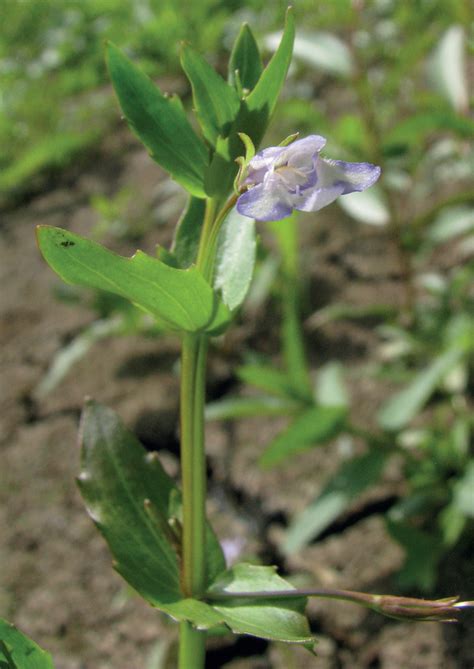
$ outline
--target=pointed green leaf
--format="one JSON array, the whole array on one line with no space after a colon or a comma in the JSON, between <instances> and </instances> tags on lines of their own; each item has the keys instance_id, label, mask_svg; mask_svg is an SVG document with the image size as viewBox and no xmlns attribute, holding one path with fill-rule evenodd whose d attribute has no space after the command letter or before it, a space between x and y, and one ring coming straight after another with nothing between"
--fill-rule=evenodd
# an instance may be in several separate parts
<instances>
[{"instance_id":1,"label":"pointed green leaf","mask_svg":"<svg viewBox=\"0 0 474 669\"><path fill-rule=\"evenodd\" d=\"M246 126L240 129L248 134L258 147L275 107L280 92L283 86L291 61L295 35L294 20L292 9L288 8L284 31L278 48L262 73L256 85L246 99L246 110L245 114ZM246 130L247 122L250 127Z\"/></svg>"},{"instance_id":2,"label":"pointed green leaf","mask_svg":"<svg viewBox=\"0 0 474 669\"><path fill-rule=\"evenodd\" d=\"M446 375L459 361L463 355L463 348L456 346L437 358L429 367L419 372L410 385L390 398L382 407L379 412L377 418L381 427L387 430L399 430L409 423L424 406L427 401Z\"/></svg>"},{"instance_id":3,"label":"pointed green leaf","mask_svg":"<svg viewBox=\"0 0 474 669\"><path fill-rule=\"evenodd\" d=\"M231 126L236 117L240 107L240 100L235 90L223 80L220 76L205 60L202 56L188 45L183 45L181 57L181 65L192 87L194 105L205 137L214 146L218 136L227 136Z\"/></svg>"},{"instance_id":4,"label":"pointed green leaf","mask_svg":"<svg viewBox=\"0 0 474 669\"><path fill-rule=\"evenodd\" d=\"M231 310L238 308L245 298L252 279L256 257L256 244L255 221L239 214L234 208L227 217L219 234L214 283L214 288L221 291L224 304Z\"/></svg>"},{"instance_id":5,"label":"pointed green leaf","mask_svg":"<svg viewBox=\"0 0 474 669\"><path fill-rule=\"evenodd\" d=\"M232 189L234 180L238 170L235 159L243 154L242 143L237 133L245 133L250 137L256 148L260 144L268 125L286 76L290 64L295 33L293 13L290 7L287 13L285 28L279 47L262 73L252 92L242 102L240 110L230 132L229 137L219 137L216 143L216 149L205 178L206 192L211 196L224 196Z\"/></svg>"},{"instance_id":6,"label":"pointed green leaf","mask_svg":"<svg viewBox=\"0 0 474 669\"><path fill-rule=\"evenodd\" d=\"M172 250L179 263L182 268L187 268L196 261L197 254L200 237L203 224L206 204L205 200L198 198L190 197L187 207L180 219L177 226L173 243Z\"/></svg>"},{"instance_id":7,"label":"pointed green leaf","mask_svg":"<svg viewBox=\"0 0 474 669\"><path fill-rule=\"evenodd\" d=\"M208 163L208 153L204 144L192 128L180 104L165 97L157 86L116 47L110 43L107 50L109 71L115 91L124 114L133 131L146 147L155 161L170 173L172 177L193 195L205 198L203 175Z\"/></svg>"},{"instance_id":8,"label":"pointed green leaf","mask_svg":"<svg viewBox=\"0 0 474 669\"><path fill-rule=\"evenodd\" d=\"M315 406L301 414L282 432L272 441L260 459L261 467L268 467L278 464L287 457L306 451L314 446L322 444L333 438L343 430L345 423L346 409L342 407Z\"/></svg>"},{"instance_id":9,"label":"pointed green leaf","mask_svg":"<svg viewBox=\"0 0 474 669\"><path fill-rule=\"evenodd\" d=\"M252 90L260 77L263 67L259 49L253 34L248 24L244 23L241 28L233 46L228 66L228 80L231 85L236 86L236 70L238 74L238 81L243 89Z\"/></svg>"},{"instance_id":10,"label":"pointed green leaf","mask_svg":"<svg viewBox=\"0 0 474 669\"><path fill-rule=\"evenodd\" d=\"M0 618L0 667L3 669L54 669L54 667L51 656L40 648L37 644L21 632L12 624Z\"/></svg>"},{"instance_id":11,"label":"pointed green leaf","mask_svg":"<svg viewBox=\"0 0 474 669\"><path fill-rule=\"evenodd\" d=\"M344 463L335 475L328 483L320 494L303 512L294 519L289 528L284 545L284 552L289 553L296 552L309 542L317 537L348 508L352 501L364 491L378 481L383 471L387 458L387 453L379 450L373 450L363 455L352 459Z\"/></svg>"},{"instance_id":12,"label":"pointed green leaf","mask_svg":"<svg viewBox=\"0 0 474 669\"><path fill-rule=\"evenodd\" d=\"M246 634L277 641L314 645L315 640L310 631L304 611L306 606L306 598L297 595L293 598L243 598L214 600L213 608L222 615L224 621L235 634ZM277 575L274 567L264 567L241 563L224 573L212 586L209 591L210 598L214 594L246 592L285 591L292 590L293 586Z\"/></svg>"},{"instance_id":13,"label":"pointed green leaf","mask_svg":"<svg viewBox=\"0 0 474 669\"><path fill-rule=\"evenodd\" d=\"M165 473L155 453L149 454L131 433L126 430L114 412L88 400L81 419L80 440L82 448L82 467L78 482L90 516L106 539L115 560L115 567L131 586L153 605L168 612L171 605L182 600L179 575L179 561L180 539L169 520L180 521L180 494L170 477ZM208 578L211 583L225 567L224 555L209 525L207 531ZM192 605L181 604L183 612L189 607L199 609L199 603Z\"/></svg>"},{"instance_id":14,"label":"pointed green leaf","mask_svg":"<svg viewBox=\"0 0 474 669\"><path fill-rule=\"evenodd\" d=\"M200 272L194 267L186 270L176 269L139 251L131 258L121 257L96 243L64 230L48 226L37 226L38 243L42 253L49 265L67 283L108 291L126 298L155 316L171 330L198 331L212 331L223 326L229 319L229 311L219 300Z\"/></svg>"}]
</instances>

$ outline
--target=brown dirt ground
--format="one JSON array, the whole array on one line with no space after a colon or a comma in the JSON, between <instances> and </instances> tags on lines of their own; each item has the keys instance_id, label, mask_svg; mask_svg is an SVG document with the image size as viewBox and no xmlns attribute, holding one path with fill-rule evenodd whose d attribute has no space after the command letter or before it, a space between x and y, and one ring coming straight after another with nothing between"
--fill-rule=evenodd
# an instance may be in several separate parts
<instances>
[{"instance_id":1,"label":"brown dirt ground","mask_svg":"<svg viewBox=\"0 0 474 669\"><path fill-rule=\"evenodd\" d=\"M134 189L134 202L147 204L155 223L140 242L140 247L152 254L155 243L168 244L172 228L160 222L168 212L174 217L177 207L160 170L123 134L103 149L94 165L62 182L51 182L45 192L2 216L0 234L2 382L0 392L1 459L0 514L0 612L52 653L58 669L142 669L154 653L175 638L175 627L130 592L112 569L108 549L85 512L73 479L78 473L77 422L84 395L90 395L117 411L148 447L159 449L168 472L178 475L177 444L178 380L174 369L179 348L175 339L116 338L96 344L54 391L40 401L33 392L57 352L94 318L90 309L72 307L53 298L52 290L58 281L39 256L34 239L34 224L47 223L90 236L97 217L89 202L94 193L112 194L126 185ZM373 591L394 589L393 575L402 562L401 550L387 538L377 504L399 489L397 468L357 505L359 520L315 543L285 563L277 548L285 519L308 503L343 457L344 445L336 443L307 453L276 470L262 472L255 463L265 443L283 426L284 420L244 420L236 425L209 424L208 431L210 490L209 511L221 540L238 548L242 557L260 555L292 572L307 572L315 583ZM319 669L468 669L474 668L474 630L472 616L456 626L396 623L348 604L312 602L308 610L320 643L316 659L302 649L245 638L212 641L208 667L275 669L304 666ZM331 208L320 215L314 226L309 216L302 226L305 265L310 269L310 310L336 299L355 304L400 302L400 286L396 261L383 230L356 225ZM342 359L349 369L365 364L377 339L368 324L338 324L307 332L312 360ZM227 341L211 351L209 392L215 398L226 384L232 384L231 371L237 359L226 352L247 341L263 350L276 350L276 316L266 308L249 322L244 319ZM453 556L443 568L438 594L472 594L474 575L472 548ZM370 421L381 392L371 379L363 377L353 382L359 420ZM132 254L135 244L107 239L107 243L123 253Z\"/></svg>"}]
</instances>

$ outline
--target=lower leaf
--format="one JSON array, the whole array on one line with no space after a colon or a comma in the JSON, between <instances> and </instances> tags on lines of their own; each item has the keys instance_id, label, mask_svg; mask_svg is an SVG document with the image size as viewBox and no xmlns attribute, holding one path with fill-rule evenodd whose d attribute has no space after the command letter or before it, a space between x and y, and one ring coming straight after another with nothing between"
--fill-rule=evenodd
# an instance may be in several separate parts
<instances>
[{"instance_id":1,"label":"lower leaf","mask_svg":"<svg viewBox=\"0 0 474 669\"><path fill-rule=\"evenodd\" d=\"M78 482L89 513L106 540L113 555L115 568L135 590L154 606L175 616L173 605L180 604L176 614L188 609L180 589L180 493L171 478L165 473L155 453L147 453L134 435L127 431L115 413L90 400L85 407L81 421L80 440L82 447L82 469ZM207 527L207 568L209 583L226 568L222 550L210 526ZM210 615L209 624L215 624L214 616Z\"/></svg>"},{"instance_id":2,"label":"lower leaf","mask_svg":"<svg viewBox=\"0 0 474 669\"><path fill-rule=\"evenodd\" d=\"M33 641L21 632L12 624L3 619L0 619L0 667L7 669L55 669L50 655L44 651Z\"/></svg>"},{"instance_id":3,"label":"lower leaf","mask_svg":"<svg viewBox=\"0 0 474 669\"><path fill-rule=\"evenodd\" d=\"M304 613L307 600L296 592L295 597L288 597L288 591L294 588L276 573L275 567L267 566L257 566L241 562L220 576L213 584L208 593L213 609L221 615L223 620L234 633L251 635L266 639L290 643L298 643L312 647L315 643L306 617ZM285 591L286 596L278 599L278 591ZM258 597L250 597L251 593L259 593ZM269 596L265 598L265 591Z\"/></svg>"}]
</instances>

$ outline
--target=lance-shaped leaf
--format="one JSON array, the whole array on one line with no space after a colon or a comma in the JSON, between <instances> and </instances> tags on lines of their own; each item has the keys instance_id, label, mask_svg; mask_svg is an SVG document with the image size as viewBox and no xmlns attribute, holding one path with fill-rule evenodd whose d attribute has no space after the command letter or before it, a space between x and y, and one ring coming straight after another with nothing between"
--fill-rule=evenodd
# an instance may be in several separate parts
<instances>
[{"instance_id":1,"label":"lance-shaped leaf","mask_svg":"<svg viewBox=\"0 0 474 669\"><path fill-rule=\"evenodd\" d=\"M259 145L275 107L279 95L282 88L291 62L295 33L293 12L290 7L287 12L285 27L279 46L251 92L245 100L245 112L243 112L243 119L246 127L239 129L251 137L255 145Z\"/></svg>"},{"instance_id":2,"label":"lance-shaped leaf","mask_svg":"<svg viewBox=\"0 0 474 669\"><path fill-rule=\"evenodd\" d=\"M153 315L169 329L181 331L213 331L222 327L229 319L229 311L222 303L199 271L194 266L186 270L176 269L139 251L131 258L122 257L89 240L59 228L40 225L37 229L38 244L45 259L55 272L67 283L108 291L126 298Z\"/></svg>"},{"instance_id":3,"label":"lance-shaped leaf","mask_svg":"<svg viewBox=\"0 0 474 669\"><path fill-rule=\"evenodd\" d=\"M345 425L346 409L342 407L314 406L300 414L291 424L272 441L260 459L261 466L266 467L278 464L287 457L303 452L314 446L322 444L339 434Z\"/></svg>"},{"instance_id":4,"label":"lance-shaped leaf","mask_svg":"<svg viewBox=\"0 0 474 669\"><path fill-rule=\"evenodd\" d=\"M208 599L212 602L214 610L221 614L225 623L237 634L248 634L271 640L304 644L312 647L315 642L304 614L307 599L296 594L294 598L274 598L275 592L281 590L287 593L294 588L287 582L277 575L274 567L241 563L224 573L212 586L208 592ZM256 593L263 593L259 598L232 597L232 593ZM265 598L265 591L272 593L272 597Z\"/></svg>"},{"instance_id":5,"label":"lance-shaped leaf","mask_svg":"<svg viewBox=\"0 0 474 669\"><path fill-rule=\"evenodd\" d=\"M180 104L164 96L158 87L115 46L109 43L107 53L110 76L121 107L128 122L134 132L147 148L155 161L170 173L172 177L193 195L201 198L205 197L203 175L208 163L208 152L202 140L197 136L189 122Z\"/></svg>"},{"instance_id":6,"label":"lance-shaped leaf","mask_svg":"<svg viewBox=\"0 0 474 669\"><path fill-rule=\"evenodd\" d=\"M150 454L124 426L114 412L92 401L87 401L82 417L80 433L82 467L78 482L90 516L106 539L115 561L114 566L133 588L153 605L173 615L173 604L180 605L183 616L201 613L212 624L216 624L215 616L200 602L193 603L188 600L183 604L183 596L180 589L179 563L180 543L179 525L180 519L180 493L170 478L164 471L155 452ZM209 525L206 538L207 573L210 584L225 567L223 553Z\"/></svg>"},{"instance_id":7,"label":"lance-shaped leaf","mask_svg":"<svg viewBox=\"0 0 474 669\"><path fill-rule=\"evenodd\" d=\"M33 641L21 632L12 624L3 619L0 619L0 667L3 669L55 669L50 655L44 651Z\"/></svg>"},{"instance_id":8,"label":"lance-shaped leaf","mask_svg":"<svg viewBox=\"0 0 474 669\"><path fill-rule=\"evenodd\" d=\"M229 83L239 89L250 91L253 89L259 79L263 69L263 65L257 43L251 30L248 24L244 23L241 28L233 46L228 66L228 79Z\"/></svg>"},{"instance_id":9,"label":"lance-shaped leaf","mask_svg":"<svg viewBox=\"0 0 474 669\"><path fill-rule=\"evenodd\" d=\"M225 137L229 132L231 126L236 117L240 107L240 101L235 89L226 83L222 78L206 61L202 56L188 45L184 45L181 54L181 65L192 87L194 105L205 137L213 146L219 135Z\"/></svg>"},{"instance_id":10,"label":"lance-shaped leaf","mask_svg":"<svg viewBox=\"0 0 474 669\"><path fill-rule=\"evenodd\" d=\"M212 597L204 597L205 601L186 598L181 594L179 577L181 500L179 491L160 465L157 455L147 453L133 435L125 429L114 412L88 400L81 420L80 439L82 446L82 469L78 482L89 513L106 540L114 558L114 566L127 582L153 606L179 620L188 620L197 627L205 629L226 623L234 632L295 643L313 643L303 611L306 601L304 597L267 600L263 597L251 602L234 599L216 602ZM292 587L277 576L272 568L238 566L221 581L225 566L222 550L211 528L207 524L206 541L207 586L233 591L288 590Z\"/></svg>"},{"instance_id":11,"label":"lance-shaped leaf","mask_svg":"<svg viewBox=\"0 0 474 669\"><path fill-rule=\"evenodd\" d=\"M212 196L223 196L231 190L237 171L235 159L243 153L243 145L238 133L244 133L250 137L256 147L260 144L268 125L286 76L291 60L295 33L293 13L290 7L287 13L285 28L279 47L262 73L251 93L242 101L240 110L227 138L219 137L216 143L216 149L209 168L206 174L206 192Z\"/></svg>"}]
</instances>

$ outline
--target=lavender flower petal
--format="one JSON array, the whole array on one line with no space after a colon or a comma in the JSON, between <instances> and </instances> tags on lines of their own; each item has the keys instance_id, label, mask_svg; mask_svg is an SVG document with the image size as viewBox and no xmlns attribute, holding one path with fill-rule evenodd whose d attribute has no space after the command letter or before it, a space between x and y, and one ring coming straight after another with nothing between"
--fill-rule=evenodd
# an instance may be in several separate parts
<instances>
[{"instance_id":1,"label":"lavender flower petal","mask_svg":"<svg viewBox=\"0 0 474 669\"><path fill-rule=\"evenodd\" d=\"M344 187L342 194L347 194L356 191L362 191L373 185L379 178L381 171L380 167L369 163L352 163L343 161L319 158L318 175L322 173L326 181L330 180L334 183L341 183Z\"/></svg>"},{"instance_id":2,"label":"lavender flower petal","mask_svg":"<svg viewBox=\"0 0 474 669\"><path fill-rule=\"evenodd\" d=\"M324 137L317 135L310 135L310 136L294 141L286 147L282 158L290 164L293 165L301 165L311 160L323 149L326 144L326 140Z\"/></svg>"},{"instance_id":3,"label":"lavender flower petal","mask_svg":"<svg viewBox=\"0 0 474 669\"><path fill-rule=\"evenodd\" d=\"M275 162L285 150L285 147L270 147L263 150L256 154L249 164L248 169L248 174L243 184L256 184L262 182L266 174Z\"/></svg>"},{"instance_id":4,"label":"lavender flower petal","mask_svg":"<svg viewBox=\"0 0 474 669\"><path fill-rule=\"evenodd\" d=\"M294 208L300 210L300 211L313 212L317 211L330 204L341 195L343 194L343 185L339 184L336 184L317 189L308 189L307 193L302 194L298 197L294 199Z\"/></svg>"},{"instance_id":5,"label":"lavender flower petal","mask_svg":"<svg viewBox=\"0 0 474 669\"><path fill-rule=\"evenodd\" d=\"M241 184L249 189L238 198L237 207L239 213L259 221L279 220L287 216L295 209L306 211L316 211L328 205L341 195L367 189L380 177L380 167L367 163L350 163L342 161L320 158L319 153L327 141L319 135L311 135L305 138L297 140L285 147L270 147L260 152L249 162L247 176Z\"/></svg>"},{"instance_id":6,"label":"lavender flower petal","mask_svg":"<svg viewBox=\"0 0 474 669\"><path fill-rule=\"evenodd\" d=\"M251 188L246 192L240 196L237 202L237 210L240 214L254 219L260 221L272 221L279 220L286 217L291 214L293 208L286 193L281 191L281 180L272 174L265 182Z\"/></svg>"}]
</instances>

